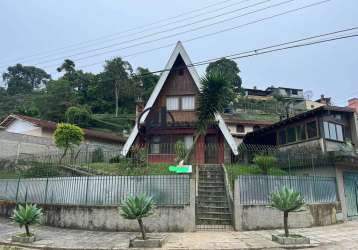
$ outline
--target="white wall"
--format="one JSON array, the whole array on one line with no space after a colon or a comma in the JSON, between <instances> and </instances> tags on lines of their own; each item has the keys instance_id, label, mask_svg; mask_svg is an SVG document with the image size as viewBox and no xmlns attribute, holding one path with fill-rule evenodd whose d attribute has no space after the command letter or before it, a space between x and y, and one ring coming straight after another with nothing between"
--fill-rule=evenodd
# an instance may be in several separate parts
<instances>
[{"instance_id":1,"label":"white wall","mask_svg":"<svg viewBox=\"0 0 358 250\"><path fill-rule=\"evenodd\" d=\"M12 122L6 130L7 132L14 133L30 135L37 136L42 136L42 129L38 127L37 127L30 123L25 121L19 120L14 120L16 121Z\"/></svg>"}]
</instances>

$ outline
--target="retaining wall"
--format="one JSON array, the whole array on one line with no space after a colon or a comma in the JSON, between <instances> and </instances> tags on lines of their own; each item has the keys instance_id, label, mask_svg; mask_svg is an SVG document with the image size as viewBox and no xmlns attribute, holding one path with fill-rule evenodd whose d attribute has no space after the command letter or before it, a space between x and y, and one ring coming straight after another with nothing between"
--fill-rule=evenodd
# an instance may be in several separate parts
<instances>
[{"instance_id":1,"label":"retaining wall","mask_svg":"<svg viewBox=\"0 0 358 250\"><path fill-rule=\"evenodd\" d=\"M139 230L137 221L123 219L119 214L117 206L90 206L38 204L43 209L44 215L42 219L41 224L58 227L78 229L109 231L137 231ZM181 205L159 206L156 207L154 215L144 219L145 228L149 232L189 232L195 230L195 181L191 179L190 188L190 205ZM5 217L10 217L16 205L16 202L0 201L0 216Z\"/></svg>"}]
</instances>

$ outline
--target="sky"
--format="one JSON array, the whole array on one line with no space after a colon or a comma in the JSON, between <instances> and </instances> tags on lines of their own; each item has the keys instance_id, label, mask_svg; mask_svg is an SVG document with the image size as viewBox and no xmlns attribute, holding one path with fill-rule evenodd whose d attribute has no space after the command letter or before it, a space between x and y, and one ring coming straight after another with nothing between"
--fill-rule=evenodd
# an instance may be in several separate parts
<instances>
[{"instance_id":1,"label":"sky","mask_svg":"<svg viewBox=\"0 0 358 250\"><path fill-rule=\"evenodd\" d=\"M263 21L243 26L245 24L292 9L318 2L323 0L194 0L154 0L150 1L128 0L8 0L0 0L0 14L0 73L4 72L8 66L20 63L43 68L55 78L58 77L56 69L66 57L75 61L77 68L92 72L100 72L103 68L104 60L119 56L130 62L134 68L139 66L148 68L153 71L163 69L176 42L181 40L193 62L226 56L231 54L260 48L315 35L358 26L358 0L331 0L318 5ZM313 99L318 99L321 94L332 98L335 105L346 105L347 99L358 96L358 37L341 40L236 60L240 69L244 87L251 88L255 86L263 89L272 85L277 86L300 88L313 93ZM195 37L242 25L242 27L199 39L187 41ZM164 46L164 48L141 54L129 55ZM201 66L196 69L203 75L206 66Z\"/></svg>"}]
</instances>

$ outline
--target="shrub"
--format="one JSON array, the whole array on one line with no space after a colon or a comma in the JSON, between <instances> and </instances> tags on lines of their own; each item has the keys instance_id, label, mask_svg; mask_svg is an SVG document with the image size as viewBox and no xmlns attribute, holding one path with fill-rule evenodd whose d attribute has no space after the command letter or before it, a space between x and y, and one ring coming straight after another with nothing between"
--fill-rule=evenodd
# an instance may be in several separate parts
<instances>
[{"instance_id":1,"label":"shrub","mask_svg":"<svg viewBox=\"0 0 358 250\"><path fill-rule=\"evenodd\" d=\"M47 165L49 164L36 163L38 164L33 164L30 168L26 169L22 174L23 177L32 178L54 177L61 176L61 172L58 167L59 166Z\"/></svg>"},{"instance_id":2,"label":"shrub","mask_svg":"<svg viewBox=\"0 0 358 250\"><path fill-rule=\"evenodd\" d=\"M300 193L297 192L284 186L279 190L270 194L270 203L269 207L275 208L283 212L284 214L284 223L285 237L289 237L288 222L288 216L289 212L298 212L303 210L301 209L305 203L303 197L301 197Z\"/></svg>"},{"instance_id":3,"label":"shrub","mask_svg":"<svg viewBox=\"0 0 358 250\"><path fill-rule=\"evenodd\" d=\"M121 216L126 219L133 220L137 220L141 231L143 240L147 239L146 236L145 230L142 219L149 216L153 214L153 212L155 205L152 197L147 196L144 194L142 194L137 196L131 197L129 197L122 203L119 211Z\"/></svg>"},{"instance_id":4,"label":"shrub","mask_svg":"<svg viewBox=\"0 0 358 250\"><path fill-rule=\"evenodd\" d=\"M84 137L84 134L81 128L75 125L66 123L61 123L59 124L58 124L56 129L54 133L54 138L56 146L64 150L64 152L60 160L60 163L66 154L69 149L72 150L75 146L79 146L82 141Z\"/></svg>"},{"instance_id":5,"label":"shrub","mask_svg":"<svg viewBox=\"0 0 358 250\"><path fill-rule=\"evenodd\" d=\"M103 162L104 160L104 154L102 148L99 148L99 147L95 149L92 154L92 162Z\"/></svg>"},{"instance_id":6,"label":"shrub","mask_svg":"<svg viewBox=\"0 0 358 250\"><path fill-rule=\"evenodd\" d=\"M26 234L29 238L32 234L30 233L29 226L32 225L39 223L40 219L42 215L42 209L38 208L37 209L37 205L25 204L25 206L19 205L13 212L13 216L12 214L11 220L18 224L20 228L25 227Z\"/></svg>"},{"instance_id":7,"label":"shrub","mask_svg":"<svg viewBox=\"0 0 358 250\"><path fill-rule=\"evenodd\" d=\"M277 158L273 156L267 155L255 155L254 159L253 160L254 163L259 166L263 173L267 175L269 171L269 169L276 168L277 168Z\"/></svg>"},{"instance_id":8,"label":"shrub","mask_svg":"<svg viewBox=\"0 0 358 250\"><path fill-rule=\"evenodd\" d=\"M84 107L69 107L66 112L65 115L65 117L68 123L75 124L82 127L88 127L90 123L91 119L91 113Z\"/></svg>"}]
</instances>

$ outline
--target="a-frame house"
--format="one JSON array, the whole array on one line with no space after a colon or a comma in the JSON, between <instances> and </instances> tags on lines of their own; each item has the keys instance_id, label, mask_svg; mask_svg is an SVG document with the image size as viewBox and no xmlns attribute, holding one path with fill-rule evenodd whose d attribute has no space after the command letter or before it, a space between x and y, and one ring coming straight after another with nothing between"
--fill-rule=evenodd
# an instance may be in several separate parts
<instances>
[{"instance_id":1,"label":"a-frame house","mask_svg":"<svg viewBox=\"0 0 358 250\"><path fill-rule=\"evenodd\" d=\"M188 149L192 146L197 118L196 108L199 90L201 89L201 84L199 75L193 66L181 42L178 42L165 67L166 71L162 72L161 76L142 112L139 116L135 125L131 133L122 150L122 155L127 155L132 146L141 145L148 145L148 158L149 162L174 162L175 158L175 143L179 140L183 141ZM223 163L229 161L232 155L237 155L237 145L220 114L216 114L217 123L209 127L206 135L199 138L196 144L192 158L193 161L199 164L206 163Z\"/></svg>"}]
</instances>

